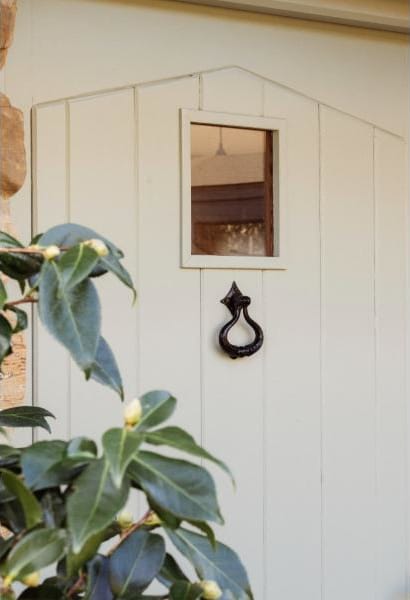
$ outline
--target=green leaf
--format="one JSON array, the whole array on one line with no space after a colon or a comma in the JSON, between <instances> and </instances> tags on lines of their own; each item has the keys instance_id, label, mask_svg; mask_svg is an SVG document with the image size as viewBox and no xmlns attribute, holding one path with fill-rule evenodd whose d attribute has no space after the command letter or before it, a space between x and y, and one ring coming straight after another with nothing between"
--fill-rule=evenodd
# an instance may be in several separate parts
<instances>
[{"instance_id":1,"label":"green leaf","mask_svg":"<svg viewBox=\"0 0 410 600\"><path fill-rule=\"evenodd\" d=\"M3 282L1 278L0 279L0 310L3 310L4 304L6 303L7 299L7 291Z\"/></svg>"},{"instance_id":2,"label":"green leaf","mask_svg":"<svg viewBox=\"0 0 410 600\"><path fill-rule=\"evenodd\" d=\"M27 329L28 323L28 319L27 314L25 311L18 308L14 306L7 306L7 310L9 310L16 314L16 322L13 328L13 334L15 334L26 329Z\"/></svg>"},{"instance_id":3,"label":"green leaf","mask_svg":"<svg viewBox=\"0 0 410 600\"><path fill-rule=\"evenodd\" d=\"M140 529L131 534L118 548L110 558L109 573L111 588L117 598L133 598L147 587L156 576L162 566L165 555L165 544L163 538L159 535L150 533L146 530Z\"/></svg>"},{"instance_id":4,"label":"green leaf","mask_svg":"<svg viewBox=\"0 0 410 600\"><path fill-rule=\"evenodd\" d=\"M42 494L40 500L42 508L44 523L47 528L59 528L63 526L66 516L65 505L65 501L64 497L61 493L59 487L55 487Z\"/></svg>"},{"instance_id":5,"label":"green leaf","mask_svg":"<svg viewBox=\"0 0 410 600\"><path fill-rule=\"evenodd\" d=\"M15 579L21 579L29 574L39 570L59 560L64 555L66 539L64 530L52 529L40 529L31 532L24 536L16 545L9 554L5 567L6 572Z\"/></svg>"},{"instance_id":6,"label":"green leaf","mask_svg":"<svg viewBox=\"0 0 410 600\"><path fill-rule=\"evenodd\" d=\"M154 453L140 451L129 466L128 473L132 479L136 481L154 502L181 519L208 520L223 523L217 501L214 482L209 473L202 467L183 461L162 456Z\"/></svg>"},{"instance_id":7,"label":"green leaf","mask_svg":"<svg viewBox=\"0 0 410 600\"><path fill-rule=\"evenodd\" d=\"M152 391L143 395L140 399L142 410L142 417L135 429L137 431L143 431L156 426L169 418L173 414L176 404L176 399L167 392L165 391Z\"/></svg>"},{"instance_id":8,"label":"green leaf","mask_svg":"<svg viewBox=\"0 0 410 600\"><path fill-rule=\"evenodd\" d=\"M179 551L193 564L198 575L201 580L212 580L216 581L223 592L224 596L230 593L232 598L236 600L249 600L253 598L250 588L246 572L236 553L224 544L217 542L216 548L213 548L208 539L203 536L183 528L176 530L172 530L166 529L168 536Z\"/></svg>"},{"instance_id":9,"label":"green leaf","mask_svg":"<svg viewBox=\"0 0 410 600\"><path fill-rule=\"evenodd\" d=\"M68 444L66 451L67 457L72 458L94 458L97 456L98 450L96 445L94 441L88 438L80 436L72 439Z\"/></svg>"},{"instance_id":10,"label":"green leaf","mask_svg":"<svg viewBox=\"0 0 410 600\"><path fill-rule=\"evenodd\" d=\"M189 581L184 573L175 560L171 555L167 553L164 560L162 567L157 576L157 578L165 587L169 588L174 583L182 580Z\"/></svg>"},{"instance_id":11,"label":"green leaf","mask_svg":"<svg viewBox=\"0 0 410 600\"><path fill-rule=\"evenodd\" d=\"M214 549L216 548L217 541L213 530L209 525L209 524L204 521L189 520L187 522L204 533Z\"/></svg>"},{"instance_id":12,"label":"green leaf","mask_svg":"<svg viewBox=\"0 0 410 600\"><path fill-rule=\"evenodd\" d=\"M30 529L42 521L42 512L41 507L35 496L15 474L7 470L1 469L0 474L5 487L18 499L23 509L27 529Z\"/></svg>"},{"instance_id":13,"label":"green leaf","mask_svg":"<svg viewBox=\"0 0 410 600\"><path fill-rule=\"evenodd\" d=\"M117 364L116 360L112 351L105 339L101 336L98 343L96 355L93 363L91 366L91 378L100 383L109 387L119 394L122 401L124 394L122 380Z\"/></svg>"},{"instance_id":14,"label":"green leaf","mask_svg":"<svg viewBox=\"0 0 410 600\"><path fill-rule=\"evenodd\" d=\"M8 466L15 463L19 461L20 455L20 450L17 448L9 446L4 444L0 444L0 467Z\"/></svg>"},{"instance_id":15,"label":"green leaf","mask_svg":"<svg viewBox=\"0 0 410 600\"><path fill-rule=\"evenodd\" d=\"M2 362L7 355L11 353L11 339L13 331L11 326L8 320L4 315L0 315L0 362Z\"/></svg>"},{"instance_id":16,"label":"green leaf","mask_svg":"<svg viewBox=\"0 0 410 600\"><path fill-rule=\"evenodd\" d=\"M65 457L67 443L60 440L53 440L51 441L43 441L35 443L23 450L21 460L21 464L26 483L31 489L38 490L58 485L64 481L64 473L61 473L61 463Z\"/></svg>"},{"instance_id":17,"label":"green leaf","mask_svg":"<svg viewBox=\"0 0 410 600\"><path fill-rule=\"evenodd\" d=\"M67 556L66 566L67 568L67 576L74 576L86 562L93 558L105 538L106 531L102 530L90 537L85 543L79 552L75 553L70 551Z\"/></svg>"},{"instance_id":18,"label":"green leaf","mask_svg":"<svg viewBox=\"0 0 410 600\"><path fill-rule=\"evenodd\" d=\"M109 564L109 560L106 556L98 555L88 564L87 591L86 589L85 600L113 600L114 597L110 588L109 581L109 572L108 568Z\"/></svg>"},{"instance_id":19,"label":"green leaf","mask_svg":"<svg viewBox=\"0 0 410 600\"><path fill-rule=\"evenodd\" d=\"M115 428L109 430L104 433L102 440L105 456L109 465L112 477L114 482L117 487L121 486L127 468L130 462L136 453L143 437L134 432L129 431L124 428Z\"/></svg>"},{"instance_id":20,"label":"green leaf","mask_svg":"<svg viewBox=\"0 0 410 600\"><path fill-rule=\"evenodd\" d=\"M145 433L144 436L147 443L158 446L161 445L166 445L198 457L206 459L213 462L222 468L231 478L233 481L233 477L231 472L225 463L216 458L196 443L193 437L181 428L170 426L154 431Z\"/></svg>"},{"instance_id":21,"label":"green leaf","mask_svg":"<svg viewBox=\"0 0 410 600\"><path fill-rule=\"evenodd\" d=\"M25 279L35 274L40 270L43 259L40 255L36 254L16 253L18 252L8 253L0 252L0 271L1 271L11 278L20 281ZM5 232L0 232L0 248L23 248L23 245L17 240Z\"/></svg>"},{"instance_id":22,"label":"green leaf","mask_svg":"<svg viewBox=\"0 0 410 600\"><path fill-rule=\"evenodd\" d=\"M185 581L181 581L173 584L170 590L170 600L195 600L202 597L203 592L203 588L198 584L192 583Z\"/></svg>"},{"instance_id":23,"label":"green leaf","mask_svg":"<svg viewBox=\"0 0 410 600\"><path fill-rule=\"evenodd\" d=\"M17 428L26 427L34 427L38 426L51 432L49 424L47 422L45 417L55 417L48 411L40 407L30 406L18 406L0 411L0 426Z\"/></svg>"},{"instance_id":24,"label":"green leaf","mask_svg":"<svg viewBox=\"0 0 410 600\"><path fill-rule=\"evenodd\" d=\"M81 243L66 251L59 261L58 266L61 273L64 286L68 290L76 286L89 276L99 259L98 254L90 247Z\"/></svg>"},{"instance_id":25,"label":"green leaf","mask_svg":"<svg viewBox=\"0 0 410 600\"><path fill-rule=\"evenodd\" d=\"M88 538L89 538L109 525L124 505L128 495L129 485L127 480L120 489L114 485L107 461L99 459L91 463L83 472L75 482L75 492L68 498L67 505L68 526L72 533L73 543L73 552L78 553Z\"/></svg>"},{"instance_id":26,"label":"green leaf","mask_svg":"<svg viewBox=\"0 0 410 600\"><path fill-rule=\"evenodd\" d=\"M70 223L56 226L50 229L41 236L39 243L43 245L55 244L59 246L70 247L90 239L99 239L104 242L109 250L109 254L105 257L101 257L98 264L91 275L99 276L108 270L117 276L119 280L132 290L135 298L135 291L132 280L128 272L119 261L123 256L122 251L117 248L114 244L93 230L77 224Z\"/></svg>"},{"instance_id":27,"label":"green leaf","mask_svg":"<svg viewBox=\"0 0 410 600\"><path fill-rule=\"evenodd\" d=\"M4 559L3 558L11 548L17 539L13 536L10 537L6 539L0 537L0 559Z\"/></svg>"},{"instance_id":28,"label":"green leaf","mask_svg":"<svg viewBox=\"0 0 410 600\"><path fill-rule=\"evenodd\" d=\"M38 587L32 588L28 588L19 596L18 600L62 600L63 596L62 590L57 586L51 583L44 582L43 584Z\"/></svg>"},{"instance_id":29,"label":"green leaf","mask_svg":"<svg viewBox=\"0 0 410 600\"><path fill-rule=\"evenodd\" d=\"M99 298L94 286L88 278L69 290L66 289L59 265L54 261L47 261L43 266L39 289L39 312L41 320L58 341L69 350L73 358L89 378L94 361L100 336L101 319Z\"/></svg>"}]
</instances>

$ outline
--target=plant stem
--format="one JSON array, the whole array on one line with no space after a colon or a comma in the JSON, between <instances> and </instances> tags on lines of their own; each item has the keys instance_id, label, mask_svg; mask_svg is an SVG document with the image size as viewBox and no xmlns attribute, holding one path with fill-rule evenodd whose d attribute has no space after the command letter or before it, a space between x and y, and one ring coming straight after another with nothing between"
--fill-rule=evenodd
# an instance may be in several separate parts
<instances>
[{"instance_id":1,"label":"plant stem","mask_svg":"<svg viewBox=\"0 0 410 600\"><path fill-rule=\"evenodd\" d=\"M77 580L69 590L67 593L67 597L70 598L78 591L80 591L81 588L85 582L85 577L84 573L81 573L81 574Z\"/></svg>"},{"instance_id":2,"label":"plant stem","mask_svg":"<svg viewBox=\"0 0 410 600\"><path fill-rule=\"evenodd\" d=\"M107 556L111 556L120 545L133 533L140 527L143 525L148 516L153 512L150 508L141 518L122 534L120 539L118 543L113 546L107 553Z\"/></svg>"},{"instance_id":3,"label":"plant stem","mask_svg":"<svg viewBox=\"0 0 410 600\"><path fill-rule=\"evenodd\" d=\"M0 253L9 253L30 254L38 254L42 255L43 254L43 250L39 250L33 249L30 247L24 247L20 248L16 247L8 248L0 247Z\"/></svg>"},{"instance_id":4,"label":"plant stem","mask_svg":"<svg viewBox=\"0 0 410 600\"><path fill-rule=\"evenodd\" d=\"M7 302L4 306L5 311L9 307L16 306L21 304L28 303L37 303L38 301L37 299L30 297L25 297L15 301Z\"/></svg>"}]
</instances>

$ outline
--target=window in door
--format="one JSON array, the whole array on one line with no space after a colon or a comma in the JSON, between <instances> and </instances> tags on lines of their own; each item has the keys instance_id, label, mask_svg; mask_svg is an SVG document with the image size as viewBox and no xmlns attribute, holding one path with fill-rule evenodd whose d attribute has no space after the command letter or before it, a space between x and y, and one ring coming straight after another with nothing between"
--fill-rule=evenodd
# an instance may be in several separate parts
<instances>
[{"instance_id":1,"label":"window in door","mask_svg":"<svg viewBox=\"0 0 410 600\"><path fill-rule=\"evenodd\" d=\"M183 243L184 249L183 266L261 268L260 259L265 260L264 267L269 268L268 260L277 259L281 256L279 200L280 183L279 172L279 131L269 126L266 119L256 118L251 120L237 117L205 114L199 111L191 114L183 129L183 142L188 146L183 148L184 166L183 174L184 182L183 214L184 220Z\"/></svg>"}]
</instances>

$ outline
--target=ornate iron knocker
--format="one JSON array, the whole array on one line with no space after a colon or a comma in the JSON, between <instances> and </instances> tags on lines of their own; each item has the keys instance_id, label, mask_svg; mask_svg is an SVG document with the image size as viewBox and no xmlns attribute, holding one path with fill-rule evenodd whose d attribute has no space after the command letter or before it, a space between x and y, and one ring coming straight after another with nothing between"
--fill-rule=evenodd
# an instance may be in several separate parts
<instances>
[{"instance_id":1,"label":"ornate iron knocker","mask_svg":"<svg viewBox=\"0 0 410 600\"><path fill-rule=\"evenodd\" d=\"M234 281L230 290L226 296L220 301L227 306L233 317L230 321L223 326L219 334L219 343L223 350L233 359L252 355L260 349L263 343L264 336L261 327L248 315L248 307L251 302L250 297L242 294ZM245 320L253 330L255 334L254 340L251 343L244 346L236 346L230 343L228 339L229 332L238 321L240 316L242 310L243 314Z\"/></svg>"}]
</instances>

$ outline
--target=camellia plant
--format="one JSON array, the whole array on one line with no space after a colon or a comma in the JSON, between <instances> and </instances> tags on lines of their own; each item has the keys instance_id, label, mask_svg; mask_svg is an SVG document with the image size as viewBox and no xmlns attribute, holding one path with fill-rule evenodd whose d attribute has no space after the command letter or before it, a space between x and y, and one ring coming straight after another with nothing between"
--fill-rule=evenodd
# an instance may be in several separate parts
<instances>
[{"instance_id":1,"label":"camellia plant","mask_svg":"<svg viewBox=\"0 0 410 600\"><path fill-rule=\"evenodd\" d=\"M92 439L80 437L69 440L38 441L22 449L8 444L7 427L41 427L49 431L50 412L40 407L24 406L0 410L0 423L5 444L0 444L0 598L4 600L21 599L153 600L157 599L192 600L198 599L249 600L253 598L245 570L235 552L215 539L211 524L223 522L218 505L214 482L208 471L197 463L201 460L214 462L231 477L227 466L198 445L188 433L176 426L162 426L175 410L176 399L166 391L151 391L125 405L123 427L106 430L98 447ZM109 241L88 228L72 224L53 227L26 246L7 234L0 232L0 270L5 276L18 282L22 297L16 300L8 298L6 286L0 280L0 364L13 350L13 334L28 327L25 305L36 303L41 320L55 338L67 349L86 377L108 386L123 399L124 394L120 373L111 349L101 334L100 302L94 282L99 277L112 273L135 294L132 279L122 264L123 253ZM137 521L126 509L135 494L143 497L147 510ZM196 576L187 577L178 563L181 556L192 566ZM172 447L173 457L156 452L157 447ZM196 462L174 457L176 451L193 456Z\"/></svg>"}]
</instances>

